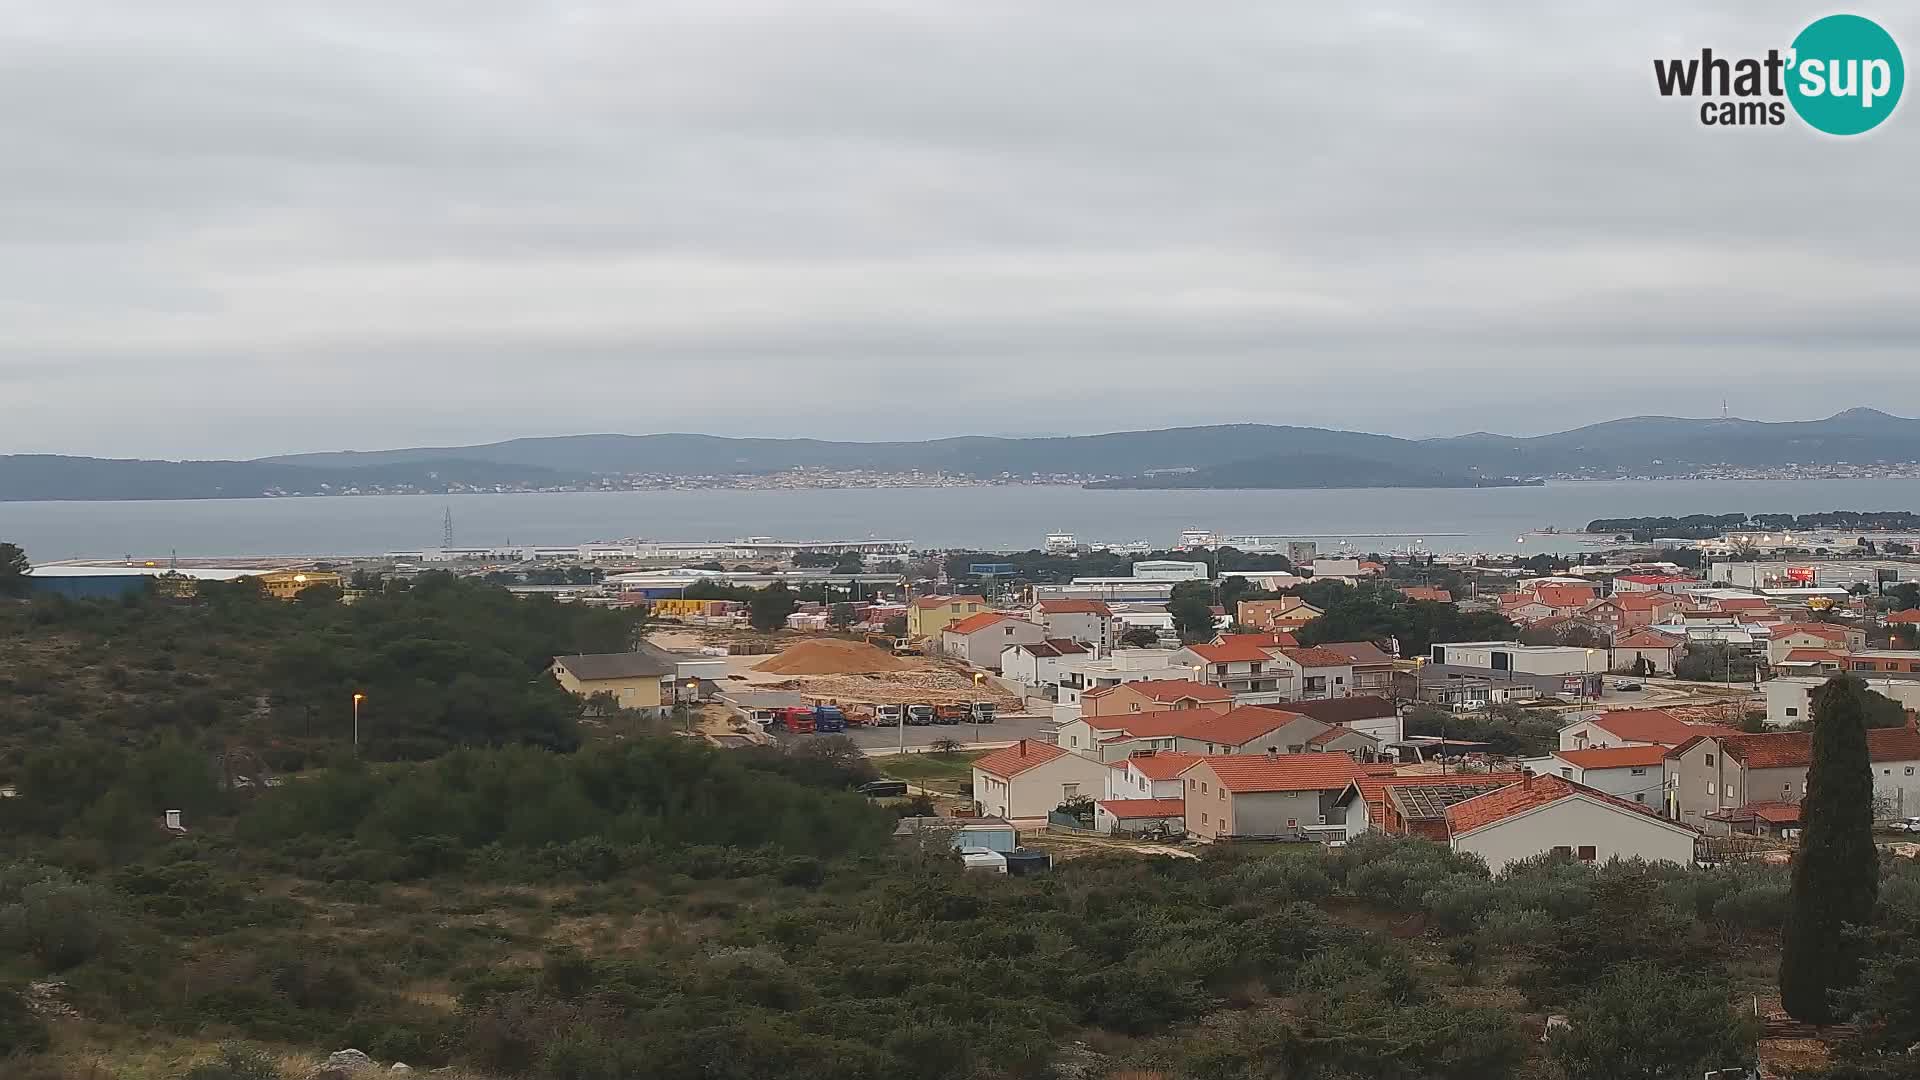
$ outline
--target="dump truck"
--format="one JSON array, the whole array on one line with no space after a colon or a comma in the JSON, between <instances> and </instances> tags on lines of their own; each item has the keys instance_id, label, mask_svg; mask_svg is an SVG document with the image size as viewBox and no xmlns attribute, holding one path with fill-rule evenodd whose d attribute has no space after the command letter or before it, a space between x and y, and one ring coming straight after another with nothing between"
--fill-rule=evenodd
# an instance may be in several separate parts
<instances>
[{"instance_id":1,"label":"dump truck","mask_svg":"<svg viewBox=\"0 0 1920 1080\"><path fill-rule=\"evenodd\" d=\"M831 705L819 705L812 710L812 718L815 731L821 733L835 733L846 732L848 725L847 718L839 708Z\"/></svg>"},{"instance_id":2,"label":"dump truck","mask_svg":"<svg viewBox=\"0 0 1920 1080\"><path fill-rule=\"evenodd\" d=\"M972 721L977 724L990 724L996 721L996 706L991 702L974 702L971 707Z\"/></svg>"},{"instance_id":3,"label":"dump truck","mask_svg":"<svg viewBox=\"0 0 1920 1080\"><path fill-rule=\"evenodd\" d=\"M934 706L927 704L912 704L907 707L906 714L906 723L915 726L925 726L933 724L937 721L937 715Z\"/></svg>"}]
</instances>

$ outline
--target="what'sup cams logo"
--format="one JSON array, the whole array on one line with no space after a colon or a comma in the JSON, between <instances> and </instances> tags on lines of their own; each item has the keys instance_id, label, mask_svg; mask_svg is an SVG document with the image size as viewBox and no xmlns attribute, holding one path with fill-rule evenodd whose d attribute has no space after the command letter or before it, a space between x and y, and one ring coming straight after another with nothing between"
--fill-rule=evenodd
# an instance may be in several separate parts
<instances>
[{"instance_id":1,"label":"what'sup cams logo","mask_svg":"<svg viewBox=\"0 0 1920 1080\"><path fill-rule=\"evenodd\" d=\"M1881 124L1897 107L1904 85L1904 67L1898 44L1878 23L1858 15L1836 14L1812 22L1795 37L1787 50L1770 49L1764 58L1728 59L1704 47L1698 57L1653 60L1656 87L1663 97L1701 98L1698 117L1705 126L1778 126L1786 123L1788 105L1803 122L1824 133L1841 136L1862 134Z\"/></svg>"}]
</instances>

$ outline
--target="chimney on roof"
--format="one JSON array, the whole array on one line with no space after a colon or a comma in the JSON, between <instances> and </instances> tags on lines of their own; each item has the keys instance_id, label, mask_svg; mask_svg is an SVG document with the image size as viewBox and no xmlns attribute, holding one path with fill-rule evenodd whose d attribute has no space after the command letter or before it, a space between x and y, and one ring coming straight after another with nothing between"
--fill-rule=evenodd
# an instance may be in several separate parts
<instances>
[{"instance_id":1,"label":"chimney on roof","mask_svg":"<svg viewBox=\"0 0 1920 1080\"><path fill-rule=\"evenodd\" d=\"M1027 740L1023 738L1019 742L1019 753L1021 757L1025 757L1027 754Z\"/></svg>"},{"instance_id":2,"label":"chimney on roof","mask_svg":"<svg viewBox=\"0 0 1920 1080\"><path fill-rule=\"evenodd\" d=\"M1522 781L1523 787L1527 790L1532 790L1534 778L1535 775L1531 769L1522 769L1523 778Z\"/></svg>"},{"instance_id":3,"label":"chimney on roof","mask_svg":"<svg viewBox=\"0 0 1920 1080\"><path fill-rule=\"evenodd\" d=\"M1266 755L1269 760L1274 760L1278 757L1277 748L1269 747L1266 752Z\"/></svg>"}]
</instances>

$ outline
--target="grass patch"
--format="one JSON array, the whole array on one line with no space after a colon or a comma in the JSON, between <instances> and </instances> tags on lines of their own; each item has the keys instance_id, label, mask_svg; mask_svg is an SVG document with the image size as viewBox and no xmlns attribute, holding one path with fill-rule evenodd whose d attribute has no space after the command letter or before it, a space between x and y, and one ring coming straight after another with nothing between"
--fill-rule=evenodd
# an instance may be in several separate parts
<instances>
[{"instance_id":1,"label":"grass patch","mask_svg":"<svg viewBox=\"0 0 1920 1080\"><path fill-rule=\"evenodd\" d=\"M972 762L985 755L986 751L958 751L950 754L928 753L873 757L869 760L883 776L906 781L925 788L956 793L972 780Z\"/></svg>"}]
</instances>

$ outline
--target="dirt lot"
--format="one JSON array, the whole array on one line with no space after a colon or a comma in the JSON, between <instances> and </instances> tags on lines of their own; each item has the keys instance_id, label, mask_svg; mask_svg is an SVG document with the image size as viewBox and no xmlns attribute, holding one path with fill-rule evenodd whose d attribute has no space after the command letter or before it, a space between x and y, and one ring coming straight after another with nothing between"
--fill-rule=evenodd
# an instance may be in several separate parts
<instances>
[{"instance_id":1,"label":"dirt lot","mask_svg":"<svg viewBox=\"0 0 1920 1080\"><path fill-rule=\"evenodd\" d=\"M900 657L907 666L899 671L869 674L827 675L795 675L753 670L776 654L764 651L715 657L726 661L728 672L721 688L794 691L809 699L847 705L902 704L965 704L975 700L992 701L1002 712L1015 710L1021 703L988 679L976 690L971 674L957 662L938 658ZM668 630L649 634L649 641L662 648L694 653L704 646L758 645L762 650L775 641L765 636L713 630ZM806 639L804 635L786 635L777 640L781 649Z\"/></svg>"}]
</instances>

